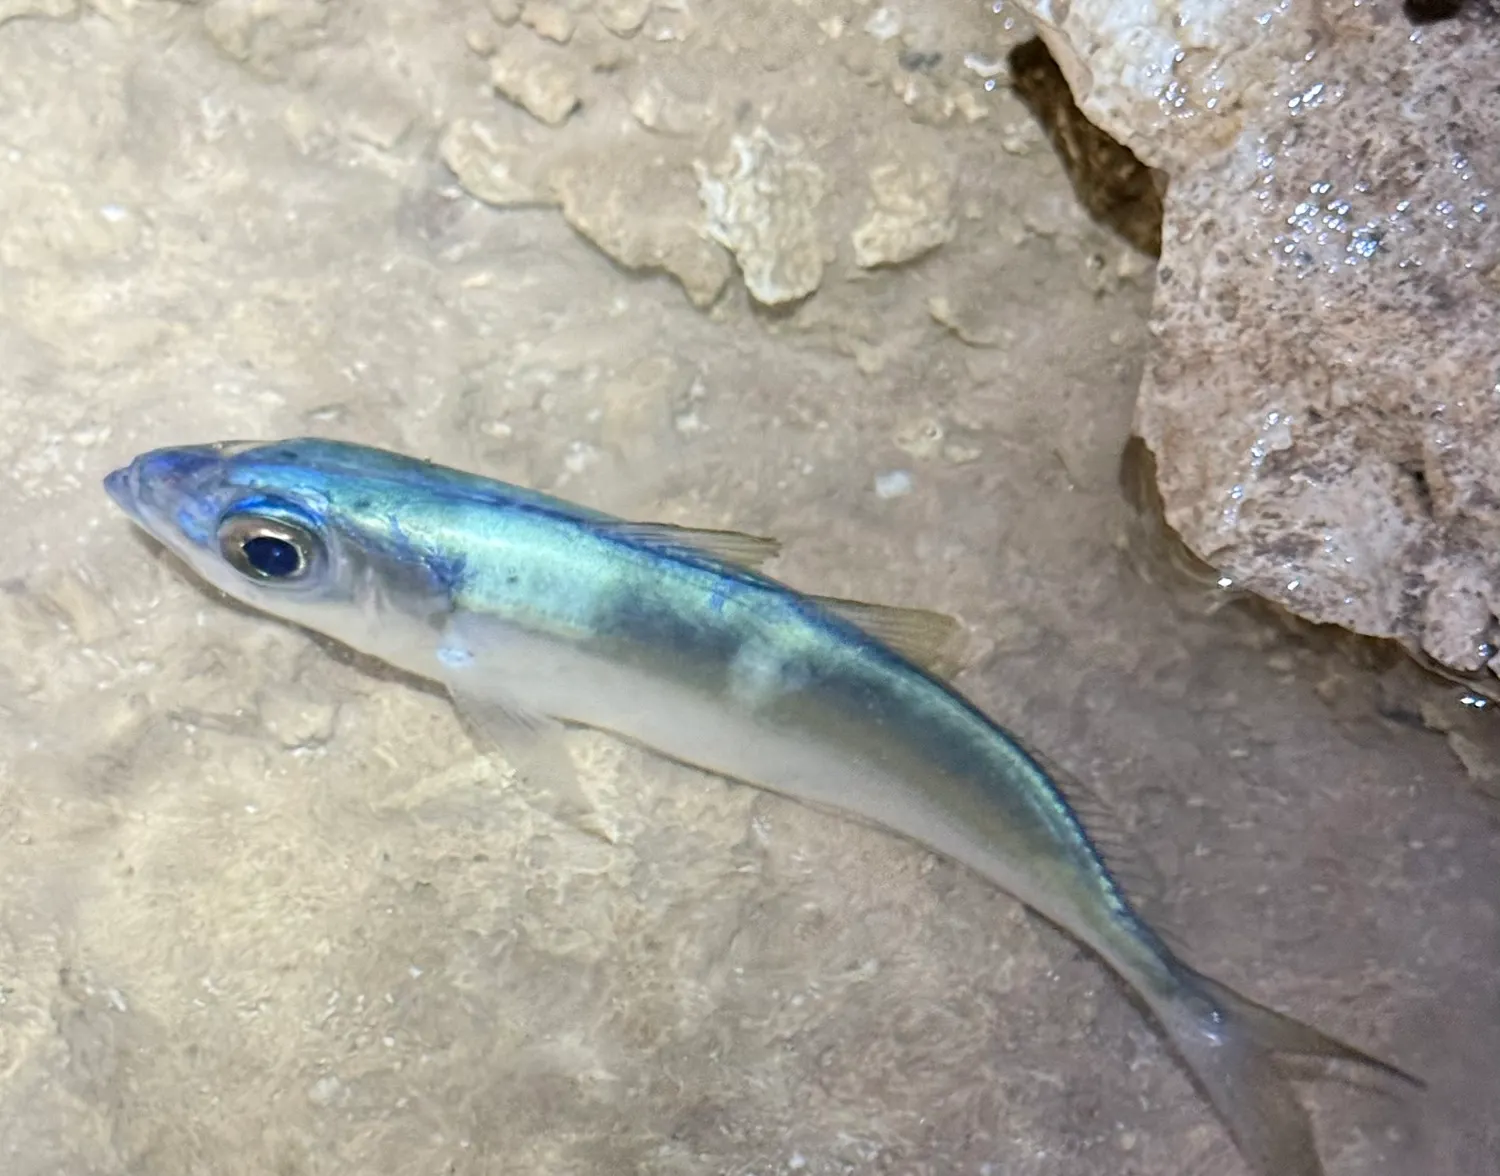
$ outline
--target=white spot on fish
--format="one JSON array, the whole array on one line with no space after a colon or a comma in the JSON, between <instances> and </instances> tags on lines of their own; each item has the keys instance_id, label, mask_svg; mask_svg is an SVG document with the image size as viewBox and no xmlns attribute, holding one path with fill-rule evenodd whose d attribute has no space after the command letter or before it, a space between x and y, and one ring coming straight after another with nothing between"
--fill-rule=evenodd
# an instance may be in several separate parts
<instances>
[{"instance_id":1,"label":"white spot on fish","mask_svg":"<svg viewBox=\"0 0 1500 1176\"><path fill-rule=\"evenodd\" d=\"M765 641L746 641L729 665L729 688L734 697L754 707L758 707L800 687L806 681L806 674L799 664L788 660L777 648Z\"/></svg>"}]
</instances>

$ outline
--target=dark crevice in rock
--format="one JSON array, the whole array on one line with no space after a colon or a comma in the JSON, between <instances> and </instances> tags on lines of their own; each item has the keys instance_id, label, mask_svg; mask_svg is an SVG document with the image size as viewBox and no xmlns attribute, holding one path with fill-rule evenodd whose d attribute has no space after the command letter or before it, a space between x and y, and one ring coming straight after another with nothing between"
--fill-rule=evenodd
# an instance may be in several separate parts
<instances>
[{"instance_id":1,"label":"dark crevice in rock","mask_svg":"<svg viewBox=\"0 0 1500 1176\"><path fill-rule=\"evenodd\" d=\"M1165 177L1145 165L1130 151L1088 120L1078 107L1060 69L1041 39L1034 39L1017 46L1008 56L1013 88L1046 131L1079 200L1092 217L1115 232L1139 250L1153 257L1160 257Z\"/></svg>"},{"instance_id":2,"label":"dark crevice in rock","mask_svg":"<svg viewBox=\"0 0 1500 1176\"><path fill-rule=\"evenodd\" d=\"M1416 502L1424 514L1429 518L1434 518L1432 491L1423 464L1419 461L1402 463L1400 467L1402 473L1409 481Z\"/></svg>"},{"instance_id":3,"label":"dark crevice in rock","mask_svg":"<svg viewBox=\"0 0 1500 1176\"><path fill-rule=\"evenodd\" d=\"M1500 0L1403 0L1403 13L1412 24L1420 26L1442 22L1461 17L1473 23L1492 23L1500 21Z\"/></svg>"},{"instance_id":4,"label":"dark crevice in rock","mask_svg":"<svg viewBox=\"0 0 1500 1176\"><path fill-rule=\"evenodd\" d=\"M1408 19L1414 24L1428 24L1450 19L1458 15L1464 5L1464 0L1404 0L1403 10Z\"/></svg>"}]
</instances>

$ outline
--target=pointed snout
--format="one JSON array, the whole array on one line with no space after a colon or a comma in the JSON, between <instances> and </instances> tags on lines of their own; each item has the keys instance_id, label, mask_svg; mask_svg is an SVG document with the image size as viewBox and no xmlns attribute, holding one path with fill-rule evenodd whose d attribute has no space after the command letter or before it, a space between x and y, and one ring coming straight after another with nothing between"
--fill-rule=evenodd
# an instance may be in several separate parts
<instances>
[{"instance_id":1,"label":"pointed snout","mask_svg":"<svg viewBox=\"0 0 1500 1176\"><path fill-rule=\"evenodd\" d=\"M215 481L212 476L235 451L245 448L244 442L223 442L157 449L138 456L131 463L108 474L103 481L104 488L114 502L132 519L160 539L170 542L174 529L190 540L201 542L210 522L204 512L211 509L201 490Z\"/></svg>"},{"instance_id":2,"label":"pointed snout","mask_svg":"<svg viewBox=\"0 0 1500 1176\"><path fill-rule=\"evenodd\" d=\"M104 480L105 490L115 502L129 513L137 514L143 506L160 505L174 499L206 470L220 464L227 455L244 446L242 442L219 443L163 448L142 454L129 464L108 474Z\"/></svg>"}]
</instances>

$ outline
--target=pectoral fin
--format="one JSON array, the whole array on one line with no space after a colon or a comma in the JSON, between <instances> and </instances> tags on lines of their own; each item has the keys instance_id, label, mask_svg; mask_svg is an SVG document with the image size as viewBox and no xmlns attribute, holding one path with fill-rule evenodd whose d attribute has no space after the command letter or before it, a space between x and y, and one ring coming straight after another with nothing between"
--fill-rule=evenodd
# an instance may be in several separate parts
<instances>
[{"instance_id":1,"label":"pectoral fin","mask_svg":"<svg viewBox=\"0 0 1500 1176\"><path fill-rule=\"evenodd\" d=\"M567 727L551 717L530 711L519 703L489 695L478 695L451 681L447 685L453 703L475 736L506 760L537 805L561 821L585 833L611 843L615 840L583 787L567 747Z\"/></svg>"}]
</instances>

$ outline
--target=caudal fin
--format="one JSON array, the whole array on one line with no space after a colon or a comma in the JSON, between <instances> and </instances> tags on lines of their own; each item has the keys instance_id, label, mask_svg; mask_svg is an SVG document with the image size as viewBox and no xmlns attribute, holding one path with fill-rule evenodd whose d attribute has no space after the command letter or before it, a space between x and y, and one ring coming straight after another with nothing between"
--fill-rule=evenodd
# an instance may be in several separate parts
<instances>
[{"instance_id":1,"label":"caudal fin","mask_svg":"<svg viewBox=\"0 0 1500 1176\"><path fill-rule=\"evenodd\" d=\"M1323 1176L1309 1117L1274 1055L1312 1056L1350 1062L1420 1088L1424 1083L1398 1068L1324 1034L1307 1025L1258 1004L1215 981L1178 964L1173 970L1175 982L1169 990L1147 993L1147 999L1174 1046L1225 1123L1239 1149L1256 1176Z\"/></svg>"}]
</instances>

